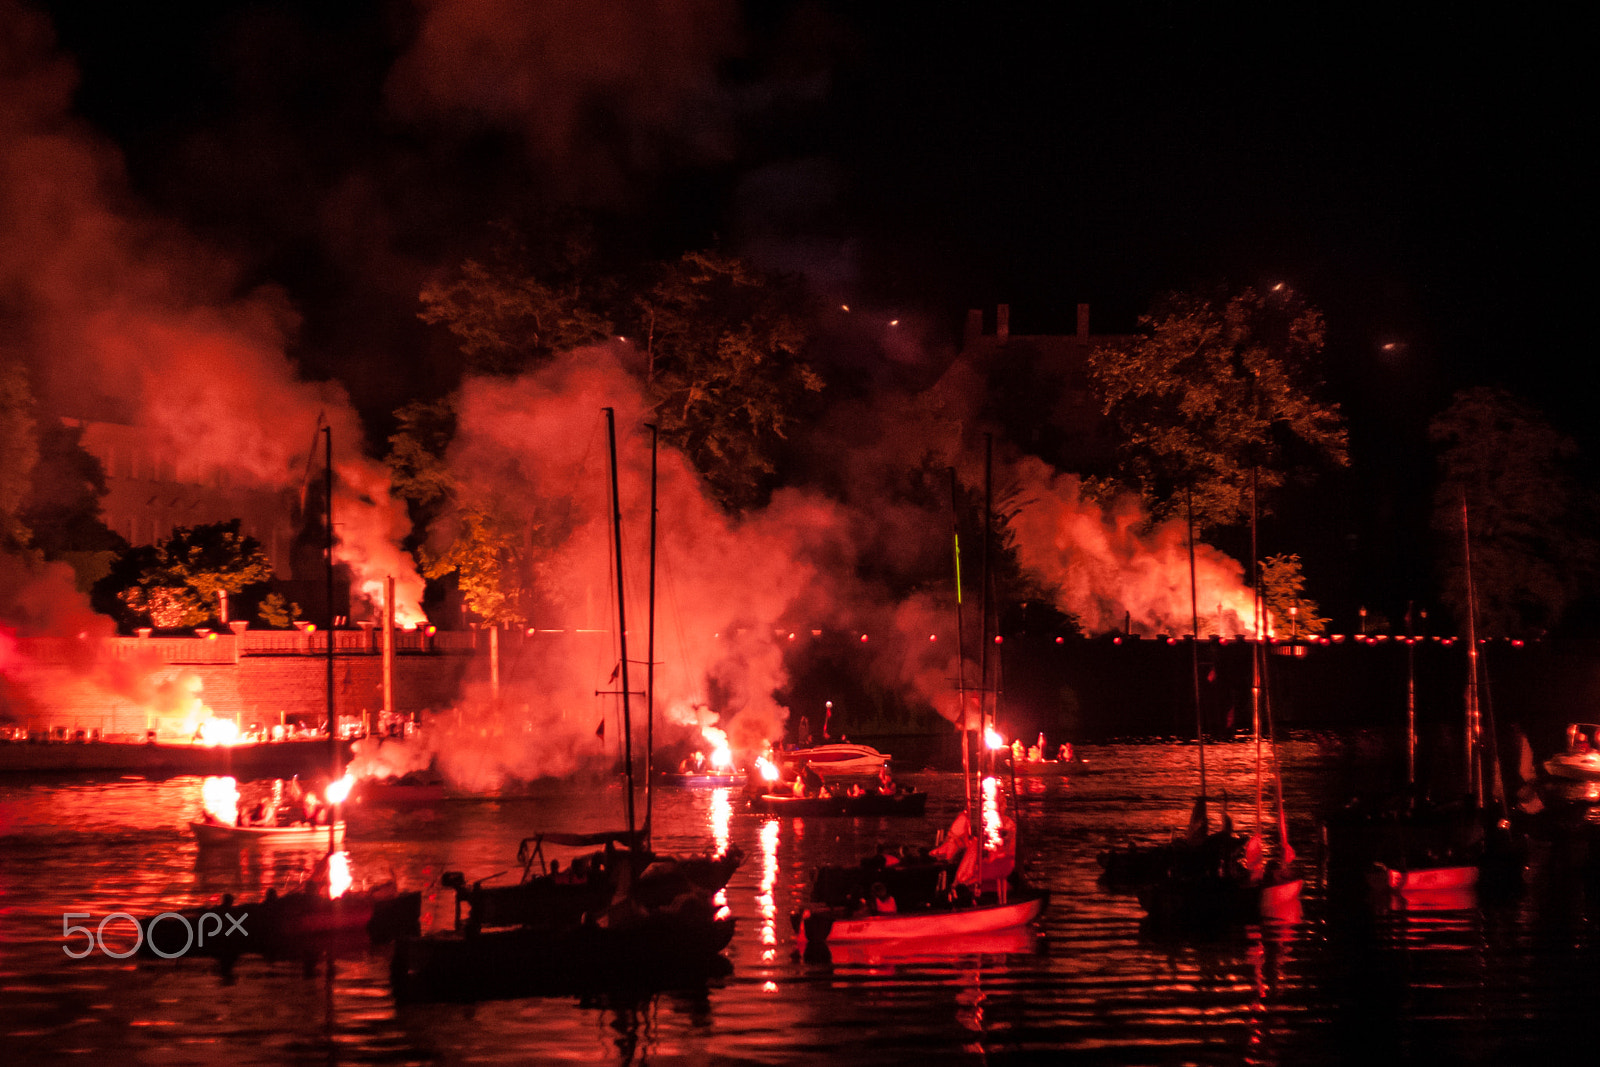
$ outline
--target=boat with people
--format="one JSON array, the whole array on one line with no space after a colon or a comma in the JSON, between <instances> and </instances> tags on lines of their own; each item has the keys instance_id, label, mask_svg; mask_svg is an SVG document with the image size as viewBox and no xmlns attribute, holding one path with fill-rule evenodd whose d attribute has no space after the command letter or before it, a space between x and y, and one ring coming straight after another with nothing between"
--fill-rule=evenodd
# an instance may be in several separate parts
<instances>
[{"instance_id":1,"label":"boat with people","mask_svg":"<svg viewBox=\"0 0 1600 1067\"><path fill-rule=\"evenodd\" d=\"M248 845L274 845L292 847L338 846L345 836L346 822L336 818L337 805L346 798L353 782L345 777L328 784L322 795L302 787L297 779L273 783L271 791L242 812L237 783L232 777L206 778L202 784L202 816L187 825L201 847L236 847Z\"/></svg>"},{"instance_id":2,"label":"boat with people","mask_svg":"<svg viewBox=\"0 0 1600 1067\"><path fill-rule=\"evenodd\" d=\"M1018 864L1018 827L1008 812L1009 798L997 777L981 778L974 742L984 721L984 696L993 691L986 673L979 682L977 708L969 706L961 644L955 647L957 690L955 722L960 733L963 771L963 808L930 849L892 850L885 846L853 867L819 867L813 882L810 903L790 916L802 953L818 958L832 945L943 940L945 951L958 950L960 937L991 934L1025 927L1039 917L1050 900L1049 890L1029 884ZM954 598L960 635L961 576L959 536L955 538ZM979 648L987 647L987 595L978 633ZM951 469L952 499L957 498L955 471Z\"/></svg>"},{"instance_id":3,"label":"boat with people","mask_svg":"<svg viewBox=\"0 0 1600 1067\"><path fill-rule=\"evenodd\" d=\"M1063 776L1081 772L1086 769L1086 762L1078 756L1074 747L1070 742L1062 742L1053 756L1046 756L1045 735L1041 733L1036 744L1025 748L1020 739L1015 739L1009 747L1010 758L1007 762L1008 771L1019 777L1046 777Z\"/></svg>"}]
</instances>

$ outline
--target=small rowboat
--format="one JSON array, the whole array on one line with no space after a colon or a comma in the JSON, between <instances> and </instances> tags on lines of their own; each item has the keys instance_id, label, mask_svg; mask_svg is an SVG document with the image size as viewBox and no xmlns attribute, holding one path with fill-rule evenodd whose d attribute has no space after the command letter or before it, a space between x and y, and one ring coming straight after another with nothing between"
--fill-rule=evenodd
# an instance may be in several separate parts
<instances>
[{"instance_id":1,"label":"small rowboat","mask_svg":"<svg viewBox=\"0 0 1600 1067\"><path fill-rule=\"evenodd\" d=\"M843 816L852 817L897 816L922 816L925 812L928 795L924 790L895 793L866 793L855 795L801 797L785 794L764 794L750 798L751 811L769 814L800 817Z\"/></svg>"},{"instance_id":2,"label":"small rowboat","mask_svg":"<svg viewBox=\"0 0 1600 1067\"><path fill-rule=\"evenodd\" d=\"M1402 869L1393 868L1378 864L1371 874L1371 881L1375 888L1402 894L1417 891L1463 890L1475 886L1478 882L1480 870L1477 865L1459 865Z\"/></svg>"},{"instance_id":3,"label":"small rowboat","mask_svg":"<svg viewBox=\"0 0 1600 1067\"><path fill-rule=\"evenodd\" d=\"M260 826L242 826L192 821L188 825L201 846L221 846L266 845L295 847L325 845L329 842L329 829L328 825ZM333 838L336 844L343 840L346 824L342 821L333 825Z\"/></svg>"},{"instance_id":4,"label":"small rowboat","mask_svg":"<svg viewBox=\"0 0 1600 1067\"><path fill-rule=\"evenodd\" d=\"M843 909L825 908L807 909L794 918L800 941L836 943L904 941L910 939L944 938L993 933L1023 927L1039 917L1050 897L1045 891L1015 891L1005 903L994 901L961 907L938 907L886 914L852 914Z\"/></svg>"},{"instance_id":5,"label":"small rowboat","mask_svg":"<svg viewBox=\"0 0 1600 1067\"><path fill-rule=\"evenodd\" d=\"M742 787L746 781L745 772L710 773L671 772L660 774L661 781L665 784L685 788L705 788Z\"/></svg>"}]
</instances>

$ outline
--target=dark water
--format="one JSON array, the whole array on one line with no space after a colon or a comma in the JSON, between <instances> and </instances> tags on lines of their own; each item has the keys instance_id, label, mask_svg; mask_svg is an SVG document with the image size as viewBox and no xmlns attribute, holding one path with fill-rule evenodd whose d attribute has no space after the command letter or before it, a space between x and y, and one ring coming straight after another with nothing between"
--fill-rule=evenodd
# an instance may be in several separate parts
<instances>
[{"instance_id":1,"label":"dark water","mask_svg":"<svg viewBox=\"0 0 1600 1067\"><path fill-rule=\"evenodd\" d=\"M1146 932L1137 900L1098 888L1096 853L1130 835L1160 837L1183 824L1194 787L1194 748L1136 744L1085 749L1093 772L1069 780L1023 781L1018 814L1037 880L1055 893L1038 931L891 956L836 953L830 964L795 959L788 920L816 863L856 859L881 841L927 843L959 805L959 777L929 773L910 778L933 793L926 820L783 820L749 814L725 790L657 794L657 848L698 852L714 840L737 842L748 855L726 892L740 928L728 953L734 973L707 989L622 1003L546 998L459 1005L396 1006L388 992L386 950L312 965L245 958L226 976L207 961L70 960L63 951L62 912L152 912L289 883L316 855L282 850L201 856L183 826L198 808L200 780L0 783L0 1064L75 1061L219 1064L594 1063L708 1064L1261 1063L1538 1063L1555 1054L1591 1055L1600 955L1594 934L1595 888L1548 856L1536 852L1527 891L1507 901L1468 899L1451 911L1384 911L1361 892L1328 885L1317 869L1314 817L1355 783L1389 765L1372 737L1305 736L1283 745L1293 837L1309 871L1301 916L1200 942L1159 940ZM436 885L447 868L482 876L511 867L518 839L541 829L599 829L619 822L620 790L490 804L448 805L434 812L356 811L347 844L357 880L389 878L424 889L424 924L448 924L453 896ZM1207 747L1213 790L1226 787L1234 820L1247 828L1254 814L1253 748L1245 743Z\"/></svg>"}]
</instances>

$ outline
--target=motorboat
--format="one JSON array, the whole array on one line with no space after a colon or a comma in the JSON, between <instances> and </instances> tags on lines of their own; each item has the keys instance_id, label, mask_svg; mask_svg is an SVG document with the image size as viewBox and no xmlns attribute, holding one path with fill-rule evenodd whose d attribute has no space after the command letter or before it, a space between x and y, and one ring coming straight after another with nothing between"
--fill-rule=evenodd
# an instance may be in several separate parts
<instances>
[{"instance_id":1,"label":"motorboat","mask_svg":"<svg viewBox=\"0 0 1600 1067\"><path fill-rule=\"evenodd\" d=\"M801 748L789 749L782 753L783 762L798 770L808 766L824 777L868 776L877 774L880 767L885 766L892 757L868 745L849 743L831 743Z\"/></svg>"},{"instance_id":2,"label":"motorboat","mask_svg":"<svg viewBox=\"0 0 1600 1067\"><path fill-rule=\"evenodd\" d=\"M1568 726L1567 733L1568 742L1566 749L1544 761L1543 768L1548 775L1555 778L1584 781L1600 780L1600 725L1581 723L1573 723Z\"/></svg>"}]
</instances>

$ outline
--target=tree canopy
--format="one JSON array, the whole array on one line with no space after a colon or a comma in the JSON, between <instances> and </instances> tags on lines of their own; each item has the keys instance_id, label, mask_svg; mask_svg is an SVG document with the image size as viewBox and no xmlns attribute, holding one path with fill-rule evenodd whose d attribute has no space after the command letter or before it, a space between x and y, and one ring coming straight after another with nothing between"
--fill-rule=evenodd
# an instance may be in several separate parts
<instances>
[{"instance_id":1,"label":"tree canopy","mask_svg":"<svg viewBox=\"0 0 1600 1067\"><path fill-rule=\"evenodd\" d=\"M240 533L241 522L237 519L177 529L161 543L131 547L113 563L109 574L94 587L96 605L131 626L147 620L156 628L195 627L219 618L219 593L235 595L252 585L267 581L273 575L270 563L256 538Z\"/></svg>"},{"instance_id":2,"label":"tree canopy","mask_svg":"<svg viewBox=\"0 0 1600 1067\"><path fill-rule=\"evenodd\" d=\"M692 252L661 268L656 283L638 303L639 329L648 357L648 383L664 438L682 448L725 506L738 509L758 502L774 469L773 450L794 422L800 397L823 388L822 379L800 358L808 337L800 293L794 284L762 275L740 260L714 252Z\"/></svg>"},{"instance_id":3,"label":"tree canopy","mask_svg":"<svg viewBox=\"0 0 1600 1067\"><path fill-rule=\"evenodd\" d=\"M568 220L555 220L521 235L508 233L490 258L466 260L451 276L432 282L421 291L422 320L445 327L458 339L470 373L512 375L534 368L560 351L626 337L644 356L637 368L664 439L684 451L721 503L734 511L759 503L770 489L778 452L806 396L824 384L801 357L809 338L807 297L798 279L764 272L736 257L714 250L692 251L676 259L624 270L608 268L591 228Z\"/></svg>"},{"instance_id":4,"label":"tree canopy","mask_svg":"<svg viewBox=\"0 0 1600 1067\"><path fill-rule=\"evenodd\" d=\"M1468 522L1478 634L1483 637L1535 637L1558 627L1568 606L1593 582L1600 549L1593 534L1594 501L1574 473L1577 444L1551 426L1536 408L1499 388L1479 387L1457 393L1450 406L1431 421L1428 434L1439 451L1440 477L1435 494L1432 524L1439 541L1438 555L1443 599L1464 630L1467 610L1464 521Z\"/></svg>"},{"instance_id":5,"label":"tree canopy","mask_svg":"<svg viewBox=\"0 0 1600 1067\"><path fill-rule=\"evenodd\" d=\"M1232 296L1173 293L1139 321L1139 335L1125 344L1101 347L1090 356L1089 371L1106 411L1124 434L1122 478L1139 490L1155 519L1177 513L1192 489L1196 523L1204 530L1246 523L1250 514L1253 470L1264 498L1284 483L1288 471L1311 458L1342 467L1348 462L1346 429L1337 405L1318 400L1314 365L1325 341L1322 314L1284 285L1265 292L1247 288Z\"/></svg>"}]
</instances>

